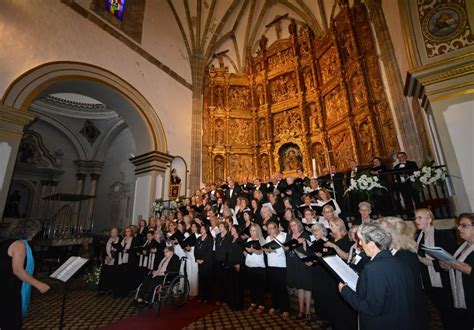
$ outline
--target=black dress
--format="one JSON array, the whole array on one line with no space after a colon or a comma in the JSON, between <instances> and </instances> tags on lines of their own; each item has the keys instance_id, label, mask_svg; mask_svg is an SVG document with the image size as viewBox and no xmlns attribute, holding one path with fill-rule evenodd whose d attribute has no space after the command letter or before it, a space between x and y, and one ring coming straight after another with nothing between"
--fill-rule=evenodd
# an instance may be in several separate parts
<instances>
[{"instance_id":1,"label":"black dress","mask_svg":"<svg viewBox=\"0 0 474 330\"><path fill-rule=\"evenodd\" d=\"M428 296L441 313L441 319L445 328L449 328L453 326L453 314L454 310L453 305L453 301L449 277L449 273L443 270L440 266L438 260L433 260L433 266L435 271L440 274L442 286L441 288L432 286L429 274L428 266L420 263L422 281L424 290ZM441 247L449 253L453 255L456 250L457 244L454 230L440 230L434 229L434 245L440 247ZM424 250L421 249L421 244L425 244L425 236L423 236L419 243L418 250L418 255L422 257L426 257ZM421 232L417 232L415 241L417 241Z\"/></svg>"},{"instance_id":2,"label":"black dress","mask_svg":"<svg viewBox=\"0 0 474 330\"><path fill-rule=\"evenodd\" d=\"M22 323L22 308L21 293L22 281L14 275L12 267L12 258L8 254L8 249L15 240L13 239L9 239L0 243L0 290L1 294L0 305L0 329L21 329Z\"/></svg>"},{"instance_id":3,"label":"black dress","mask_svg":"<svg viewBox=\"0 0 474 330\"><path fill-rule=\"evenodd\" d=\"M211 283L212 278L213 262L213 240L211 236L207 235L205 239L199 238L197 239L194 251L194 256L195 260L203 260L204 263L198 264L198 296L200 300L209 300L212 288Z\"/></svg>"},{"instance_id":4,"label":"black dress","mask_svg":"<svg viewBox=\"0 0 474 330\"><path fill-rule=\"evenodd\" d=\"M412 276L407 279L411 279L413 283L412 284L414 288L415 298L416 303L413 306L415 312L417 327L417 329L422 330L428 329L429 324L428 317L428 312L426 308L429 305L423 292L421 278L421 274L420 263L417 254L408 250L399 250L394 254L395 258L399 260L401 264L406 265L410 272Z\"/></svg>"},{"instance_id":5,"label":"black dress","mask_svg":"<svg viewBox=\"0 0 474 330\"><path fill-rule=\"evenodd\" d=\"M293 250L291 250L286 252L287 260L287 286L298 289L302 289L307 291L311 291L313 287L312 278L312 268L307 266L298 256ZM310 240L310 235L305 231L299 236L307 240ZM307 253L302 246L298 248L295 250L306 255ZM286 241L289 241L293 239L292 232L288 233Z\"/></svg>"},{"instance_id":6,"label":"black dress","mask_svg":"<svg viewBox=\"0 0 474 330\"><path fill-rule=\"evenodd\" d=\"M348 330L353 329L357 329L357 314L351 306L344 301L338 291L338 285L339 281L332 275L328 282L327 293L328 294L327 301L327 306L330 311L330 320L334 329L338 330L341 329ZM348 253L353 244L346 233L344 237L334 242L342 251Z\"/></svg>"}]
</instances>

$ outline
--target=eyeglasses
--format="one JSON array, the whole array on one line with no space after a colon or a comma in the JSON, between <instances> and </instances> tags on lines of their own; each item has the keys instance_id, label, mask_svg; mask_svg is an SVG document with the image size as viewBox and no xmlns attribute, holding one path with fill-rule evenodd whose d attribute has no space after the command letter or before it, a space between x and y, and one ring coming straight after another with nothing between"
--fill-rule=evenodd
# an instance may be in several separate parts
<instances>
[{"instance_id":1,"label":"eyeglasses","mask_svg":"<svg viewBox=\"0 0 474 330\"><path fill-rule=\"evenodd\" d=\"M460 224L456 226L458 229L465 229L469 227L471 227L474 225L470 224Z\"/></svg>"}]
</instances>

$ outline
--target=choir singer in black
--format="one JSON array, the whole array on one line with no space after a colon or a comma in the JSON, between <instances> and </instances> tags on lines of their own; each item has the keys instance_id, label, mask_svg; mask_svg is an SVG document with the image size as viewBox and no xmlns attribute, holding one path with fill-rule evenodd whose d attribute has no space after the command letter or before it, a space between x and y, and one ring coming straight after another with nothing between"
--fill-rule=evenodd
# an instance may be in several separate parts
<instances>
[{"instance_id":1,"label":"choir singer in black","mask_svg":"<svg viewBox=\"0 0 474 330\"><path fill-rule=\"evenodd\" d=\"M415 330L417 326L413 307L416 302L412 288L407 282L404 274L409 272L408 268L399 262L389 251L392 240L390 233L377 224L363 224L359 227L357 235L360 239L362 247L368 256L372 258L363 269L358 280L355 292L345 284L339 282L339 289L345 301L349 303L359 314L359 329L364 330L396 330L400 329Z\"/></svg>"}]
</instances>

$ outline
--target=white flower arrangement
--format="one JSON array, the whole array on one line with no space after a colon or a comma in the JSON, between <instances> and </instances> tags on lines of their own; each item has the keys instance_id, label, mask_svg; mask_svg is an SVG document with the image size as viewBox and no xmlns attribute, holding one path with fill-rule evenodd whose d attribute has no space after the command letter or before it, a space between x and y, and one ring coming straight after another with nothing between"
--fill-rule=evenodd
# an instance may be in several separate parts
<instances>
[{"instance_id":1,"label":"white flower arrangement","mask_svg":"<svg viewBox=\"0 0 474 330\"><path fill-rule=\"evenodd\" d=\"M303 189L303 191L305 194L310 193L314 191L311 187L304 186Z\"/></svg>"},{"instance_id":2,"label":"white flower arrangement","mask_svg":"<svg viewBox=\"0 0 474 330\"><path fill-rule=\"evenodd\" d=\"M409 176L409 180L414 183L419 183L425 186L427 186L446 179L447 171L445 167L440 167L436 168L429 166L423 166L421 170L414 171L412 175Z\"/></svg>"},{"instance_id":3,"label":"white flower arrangement","mask_svg":"<svg viewBox=\"0 0 474 330\"><path fill-rule=\"evenodd\" d=\"M154 203L152 205L152 212L156 214L157 213L161 212L163 209L163 205L161 201L157 199L156 199Z\"/></svg>"},{"instance_id":4,"label":"white flower arrangement","mask_svg":"<svg viewBox=\"0 0 474 330\"><path fill-rule=\"evenodd\" d=\"M387 188L381 185L377 176L369 176L365 174L363 174L357 179L351 179L349 188L345 191L345 194L352 191L370 191L374 189L383 189L387 190Z\"/></svg>"},{"instance_id":5,"label":"white flower arrangement","mask_svg":"<svg viewBox=\"0 0 474 330\"><path fill-rule=\"evenodd\" d=\"M89 285L93 286L97 286L99 282L102 266L100 265L98 266L94 266L94 268L86 273L84 276L84 281Z\"/></svg>"}]
</instances>

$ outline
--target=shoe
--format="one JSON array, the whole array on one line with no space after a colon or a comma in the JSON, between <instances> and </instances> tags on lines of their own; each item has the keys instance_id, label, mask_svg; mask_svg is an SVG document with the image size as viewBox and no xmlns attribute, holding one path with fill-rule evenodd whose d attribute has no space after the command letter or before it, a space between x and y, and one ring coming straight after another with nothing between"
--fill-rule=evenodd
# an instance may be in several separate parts
<instances>
[{"instance_id":1,"label":"shoe","mask_svg":"<svg viewBox=\"0 0 474 330\"><path fill-rule=\"evenodd\" d=\"M296 318L298 320L303 320L304 318L304 313L302 313L300 312Z\"/></svg>"},{"instance_id":2,"label":"shoe","mask_svg":"<svg viewBox=\"0 0 474 330\"><path fill-rule=\"evenodd\" d=\"M270 308L272 309L269 309L268 314L272 315L276 313L276 310L274 308Z\"/></svg>"},{"instance_id":3,"label":"shoe","mask_svg":"<svg viewBox=\"0 0 474 330\"><path fill-rule=\"evenodd\" d=\"M220 306L223 304L219 301L216 301L216 305Z\"/></svg>"},{"instance_id":4,"label":"shoe","mask_svg":"<svg viewBox=\"0 0 474 330\"><path fill-rule=\"evenodd\" d=\"M248 312L252 312L256 306L255 304L251 304L248 308L247 310Z\"/></svg>"},{"instance_id":5,"label":"shoe","mask_svg":"<svg viewBox=\"0 0 474 330\"><path fill-rule=\"evenodd\" d=\"M265 308L263 307L265 306L258 306L257 310L256 311L257 314L261 314L264 313Z\"/></svg>"},{"instance_id":6,"label":"shoe","mask_svg":"<svg viewBox=\"0 0 474 330\"><path fill-rule=\"evenodd\" d=\"M282 312L282 318L286 320L287 319L289 319L290 315L288 312L284 312L283 314Z\"/></svg>"},{"instance_id":7,"label":"shoe","mask_svg":"<svg viewBox=\"0 0 474 330\"><path fill-rule=\"evenodd\" d=\"M306 314L305 317L306 322L308 322L308 323L312 321L312 317L310 312L309 314Z\"/></svg>"},{"instance_id":8,"label":"shoe","mask_svg":"<svg viewBox=\"0 0 474 330\"><path fill-rule=\"evenodd\" d=\"M208 302L208 300L203 300L202 302L203 304L207 304Z\"/></svg>"}]
</instances>

